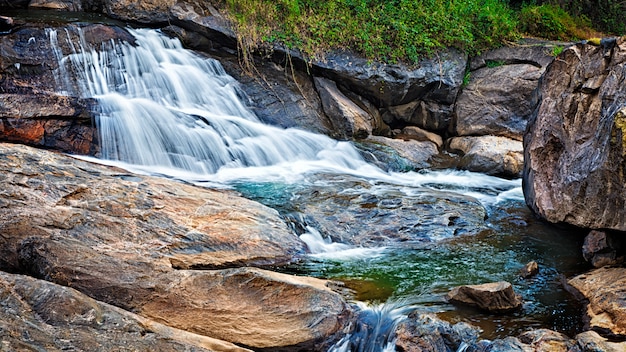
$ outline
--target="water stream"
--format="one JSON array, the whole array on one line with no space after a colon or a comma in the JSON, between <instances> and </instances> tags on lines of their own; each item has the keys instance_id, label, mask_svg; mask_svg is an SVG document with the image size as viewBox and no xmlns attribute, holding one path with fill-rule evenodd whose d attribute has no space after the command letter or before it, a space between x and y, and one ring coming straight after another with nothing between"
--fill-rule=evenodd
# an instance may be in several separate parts
<instances>
[{"instance_id":1,"label":"water stream","mask_svg":"<svg viewBox=\"0 0 626 352\"><path fill-rule=\"evenodd\" d=\"M388 332L406 312L406 306L436 313L450 321L468 321L482 327L486 338L502 337L522 331L529 327L546 327L571 333L580 328L577 316L559 282L560 275L580 271L581 262L578 243L569 239L573 235L535 220L523 204L520 180L507 180L480 174L450 170L398 173L386 172L364 161L359 152L351 143L296 129L283 129L263 124L245 106L243 92L217 61L183 49L179 41L164 36L154 29L130 30L137 43L105 43L99 48L88 47L79 32L65 34L73 39L73 53L61 53L57 31L49 31L51 44L56 47L59 62L58 83L68 92L98 100L97 123L101 144L100 162L112 163L137 172L176 178L205 186L234 188L246 196L275 208L285 216L304 220L299 201L314 189L323 189L348 182L355 186L343 187L338 193L353 200L368 197L378 199L390 194L413 199L428 197L426 206L437 206L438 198L459 199L484 209L488 218L483 229L472 236L457 236L456 232L416 229L414 245L404 246L400 243L359 245L337 241L340 236L298 219L301 239L308 244L312 254L296 265L279 269L292 273L342 280L354 292L355 300L372 303L361 308L364 319L378 319ZM522 311L509 316L498 316L454 308L442 300L442 294L455 285L480 283L498 280L511 280L527 302ZM393 350L392 335L378 332L366 332L344 339L333 349L341 351ZM530 260L539 260L542 272L533 280L519 280L517 270ZM366 349L364 339L378 342L375 349ZM68 80L79 82L78 86L69 84Z\"/></svg>"}]
</instances>

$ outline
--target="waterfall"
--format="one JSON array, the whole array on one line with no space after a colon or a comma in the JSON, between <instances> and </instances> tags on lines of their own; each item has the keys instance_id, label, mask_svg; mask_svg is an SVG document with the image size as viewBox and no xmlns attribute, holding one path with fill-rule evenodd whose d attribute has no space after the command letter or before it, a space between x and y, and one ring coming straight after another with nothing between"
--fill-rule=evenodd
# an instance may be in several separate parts
<instances>
[{"instance_id":1,"label":"waterfall","mask_svg":"<svg viewBox=\"0 0 626 352\"><path fill-rule=\"evenodd\" d=\"M364 161L357 150L348 142L339 142L326 136L295 129L283 129L261 123L243 102L244 95L235 79L227 74L219 62L183 48L179 40L167 37L152 29L127 29L136 38L134 43L108 41L97 48L88 45L79 27L75 32L65 29L71 53L63 54L56 31L49 30L50 41L59 62L56 81L63 91L98 100L96 120L100 143L99 161L109 161L137 172L166 175L192 181L224 185L235 180L269 181L278 180L290 182L298 180L308 173L331 173L352 175L407 188L412 193L416 187L447 189L473 196L488 204L505 198L522 198L519 180L511 181L474 173L454 171L419 173L387 173Z\"/></svg>"},{"instance_id":2,"label":"waterfall","mask_svg":"<svg viewBox=\"0 0 626 352\"><path fill-rule=\"evenodd\" d=\"M136 39L136 44L120 43L95 49L87 45L80 30L72 54L63 57L59 48L56 32L52 31L50 39L59 59L58 82L62 82L70 90L72 85L66 83L71 71L79 85L77 94L98 99L97 124L101 144L100 159L125 161L130 164L182 170L199 175L216 174L222 167L232 169L278 165L300 161L318 161L331 158L337 166L354 169L362 162L357 152L328 137L295 129L285 130L262 124L242 102L242 92L234 79L226 73L218 61L200 56L182 48L180 41L162 35L156 31L147 29L129 30Z\"/></svg>"}]
</instances>

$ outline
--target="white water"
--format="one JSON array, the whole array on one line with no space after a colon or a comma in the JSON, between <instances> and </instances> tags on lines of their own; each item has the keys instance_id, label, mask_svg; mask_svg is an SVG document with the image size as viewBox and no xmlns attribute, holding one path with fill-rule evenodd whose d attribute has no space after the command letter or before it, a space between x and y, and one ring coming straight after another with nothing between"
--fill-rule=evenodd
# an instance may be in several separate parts
<instances>
[{"instance_id":1,"label":"white water","mask_svg":"<svg viewBox=\"0 0 626 352\"><path fill-rule=\"evenodd\" d=\"M386 192L391 189L410 195L429 189L450 191L475 197L487 206L508 199L523 199L519 180L506 180L477 173L454 171L415 173L387 173L363 160L356 149L349 142L339 142L324 136L296 129L281 129L263 124L246 108L236 81L225 73L219 62L183 49L178 40L167 38L152 29L130 30L136 39L136 45L106 43L98 49L88 47L81 36L69 55L62 53L57 41L57 33L51 30L50 37L60 63L56 81L69 93L76 89L71 82L78 82L78 94L98 99L97 123L101 144L100 162L117 165L135 172L164 175L207 185L226 187L234 181L324 182L319 180L309 181L308 175L326 173L352 175L372 182L369 192ZM391 333L404 317L408 309L406 305L385 304L372 307L361 306L362 327L340 341L331 351L393 351L396 346ZM314 255L328 259L355 259L380 255L385 250L356 248L324 239L316 229L309 228L301 237ZM365 192L347 189L342 192Z\"/></svg>"},{"instance_id":2,"label":"white water","mask_svg":"<svg viewBox=\"0 0 626 352\"><path fill-rule=\"evenodd\" d=\"M505 198L519 199L521 195L519 180L512 181L470 172L387 173L364 161L354 147L348 142L339 142L325 136L296 129L282 129L260 123L254 114L242 103L242 94L235 79L225 73L218 61L200 56L183 48L177 39L167 38L153 29L130 30L136 39L136 45L104 43L101 48L88 47L79 31L78 46L73 46L73 53L63 56L57 42L57 32L50 32L50 41L56 48L60 64L57 81L71 91L70 76L79 83L79 95L97 98L99 109L97 123L101 144L101 158L137 172L160 174L211 185L227 185L234 181L255 181L305 182L306 175L318 173L346 174L364 178L374 183L403 187L409 192L415 192L415 187L446 189L476 197L486 204L493 204Z\"/></svg>"}]
</instances>

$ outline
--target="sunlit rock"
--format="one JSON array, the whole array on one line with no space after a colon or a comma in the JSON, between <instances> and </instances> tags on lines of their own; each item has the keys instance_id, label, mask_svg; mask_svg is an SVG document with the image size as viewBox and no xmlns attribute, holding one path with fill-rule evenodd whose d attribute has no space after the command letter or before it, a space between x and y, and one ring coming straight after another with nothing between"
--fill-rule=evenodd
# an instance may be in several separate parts
<instances>
[{"instance_id":1,"label":"sunlit rock","mask_svg":"<svg viewBox=\"0 0 626 352\"><path fill-rule=\"evenodd\" d=\"M451 302L457 304L461 304L475 306L487 311L494 312L505 312L520 308L523 302L520 296L514 292L512 285L506 281L496 282L477 285L467 285L455 287L446 295L446 299Z\"/></svg>"},{"instance_id":2,"label":"sunlit rock","mask_svg":"<svg viewBox=\"0 0 626 352\"><path fill-rule=\"evenodd\" d=\"M605 333L609 335L626 336L626 268L608 268L604 268L596 269L587 273L579 275L569 280L568 283L580 292L589 302L587 306L586 314L589 320L589 324L592 329Z\"/></svg>"},{"instance_id":3,"label":"sunlit rock","mask_svg":"<svg viewBox=\"0 0 626 352\"><path fill-rule=\"evenodd\" d=\"M230 343L172 328L108 304L97 301L73 289L29 277L0 272L0 330L2 350L10 351L25 350L75 350L90 351L119 349L121 345L130 350L185 351L243 352L248 350Z\"/></svg>"},{"instance_id":4,"label":"sunlit rock","mask_svg":"<svg viewBox=\"0 0 626 352\"><path fill-rule=\"evenodd\" d=\"M460 168L472 171L484 173L492 175L498 175L510 177L520 177L523 169L523 153L522 142L504 137L490 136L479 136L475 137L455 137L448 140L448 149L454 152L459 152L462 154L459 164Z\"/></svg>"}]
</instances>

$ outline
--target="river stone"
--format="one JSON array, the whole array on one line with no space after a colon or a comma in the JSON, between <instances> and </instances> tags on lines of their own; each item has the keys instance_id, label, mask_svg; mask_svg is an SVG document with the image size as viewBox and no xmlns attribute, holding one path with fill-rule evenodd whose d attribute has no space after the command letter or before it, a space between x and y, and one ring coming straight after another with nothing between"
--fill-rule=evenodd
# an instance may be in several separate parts
<instances>
[{"instance_id":1,"label":"river stone","mask_svg":"<svg viewBox=\"0 0 626 352\"><path fill-rule=\"evenodd\" d=\"M564 222L580 227L626 231L626 192L623 166L625 162L626 108L626 38L620 38L613 40L605 40L602 45L578 44L565 49L547 69L540 87L540 102L536 113L530 121L524 140L525 165L523 179L523 186L526 202L531 209L542 218L554 223Z\"/></svg>"},{"instance_id":2,"label":"river stone","mask_svg":"<svg viewBox=\"0 0 626 352\"><path fill-rule=\"evenodd\" d=\"M574 340L561 333L546 329L539 329L537 330L532 330L521 334L518 338L521 342L531 347L533 352L582 352L577 344L576 340Z\"/></svg>"},{"instance_id":3,"label":"river stone","mask_svg":"<svg viewBox=\"0 0 626 352\"><path fill-rule=\"evenodd\" d=\"M96 165L58 154L15 145L0 144L0 177L3 183L0 202L0 270L24 272L76 289L94 298L157 320L167 325L254 348L310 348L337 334L351 311L341 296L326 289L324 280L294 277L240 266L282 264L306 250L305 244L289 230L276 211L227 192L214 191L159 178L133 175L123 170ZM185 270L194 268L227 269L210 271Z\"/></svg>"},{"instance_id":4,"label":"river stone","mask_svg":"<svg viewBox=\"0 0 626 352\"><path fill-rule=\"evenodd\" d=\"M77 350L81 351L116 350L122 346L129 350L179 351L251 351L230 343L172 328L104 303L95 300L73 289L25 276L0 272L0 323L1 349L5 351L30 350L37 351L44 350L48 351Z\"/></svg>"},{"instance_id":5,"label":"river stone","mask_svg":"<svg viewBox=\"0 0 626 352\"><path fill-rule=\"evenodd\" d=\"M623 243L621 236L603 231L592 230L585 238L582 250L583 250L583 256L586 261L592 264L596 269L604 266L613 266L624 262L624 256L622 251Z\"/></svg>"},{"instance_id":6,"label":"river stone","mask_svg":"<svg viewBox=\"0 0 626 352\"><path fill-rule=\"evenodd\" d=\"M324 236L336 242L362 247L400 246L422 248L423 246L464 235L476 235L489 230L485 222L486 210L475 198L454 193L423 188L406 189L380 184L374 185L364 180L347 176L318 175L324 186L311 185L304 190L294 192L293 197L298 200L297 212L304 214L307 224L316 228Z\"/></svg>"},{"instance_id":7,"label":"river stone","mask_svg":"<svg viewBox=\"0 0 626 352\"><path fill-rule=\"evenodd\" d=\"M407 126L401 130L401 134L396 135L393 137L400 139L414 139L420 141L428 141L432 142L436 144L439 149L443 146L443 140L441 136L435 133L427 131L415 126Z\"/></svg>"},{"instance_id":8,"label":"river stone","mask_svg":"<svg viewBox=\"0 0 626 352\"><path fill-rule=\"evenodd\" d=\"M81 0L31 0L28 6L29 8L42 9L58 10L73 11L83 11L82 2Z\"/></svg>"},{"instance_id":9,"label":"river stone","mask_svg":"<svg viewBox=\"0 0 626 352\"><path fill-rule=\"evenodd\" d=\"M461 344L474 345L478 338L481 330L464 322L451 324L438 318L433 314L427 314L416 312L412 312L405 320L400 323L396 329L396 350L407 352L436 352L459 351Z\"/></svg>"},{"instance_id":10,"label":"river stone","mask_svg":"<svg viewBox=\"0 0 626 352\"><path fill-rule=\"evenodd\" d=\"M545 68L535 66L528 64L514 64L495 67L485 67L471 72L471 78L468 85L463 88L457 100L455 107L454 134L461 136L492 135L507 137L521 141L529 118L536 106L537 102L534 92L538 86L538 82Z\"/></svg>"},{"instance_id":11,"label":"river stone","mask_svg":"<svg viewBox=\"0 0 626 352\"><path fill-rule=\"evenodd\" d=\"M621 336L623 339L626 335L626 268L605 268L596 269L584 274L579 275L569 280L568 283L582 294L589 302L587 306L586 312L591 328L601 332Z\"/></svg>"},{"instance_id":12,"label":"river stone","mask_svg":"<svg viewBox=\"0 0 626 352\"><path fill-rule=\"evenodd\" d=\"M480 136L476 137L455 137L448 140L448 149L454 152L461 152L462 156L458 164L460 168L471 171L480 172L492 175L500 175L510 177L520 177L523 169L523 147L522 142L504 137L492 136Z\"/></svg>"},{"instance_id":13,"label":"river stone","mask_svg":"<svg viewBox=\"0 0 626 352\"><path fill-rule=\"evenodd\" d=\"M329 117L335 127L335 131L341 131L348 138L364 139L371 135L373 130L374 118L365 111L341 92L334 81L325 78L315 77L314 80L316 89L320 97L325 114Z\"/></svg>"},{"instance_id":14,"label":"river stone","mask_svg":"<svg viewBox=\"0 0 626 352\"><path fill-rule=\"evenodd\" d=\"M507 282L502 281L498 282L476 285L465 285L456 287L446 294L446 299L452 303L476 306L484 310L491 312L504 312L520 308L523 303L521 297L515 293L511 284Z\"/></svg>"},{"instance_id":15,"label":"river stone","mask_svg":"<svg viewBox=\"0 0 626 352\"><path fill-rule=\"evenodd\" d=\"M576 340L582 352L622 352L626 351L626 342L612 342L600 336L597 332L593 331L587 331L577 335Z\"/></svg>"},{"instance_id":16,"label":"river stone","mask_svg":"<svg viewBox=\"0 0 626 352\"><path fill-rule=\"evenodd\" d=\"M429 140L427 141L421 141L417 139L411 139L389 138L381 136L370 136L365 140L360 142L365 143L376 144L390 148L395 151L398 155L406 160L410 165L413 170L425 169L430 167L434 157L439 156L439 150L437 145Z\"/></svg>"}]
</instances>

